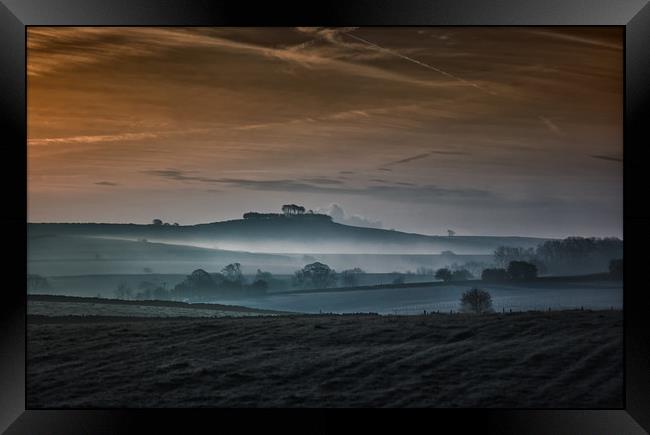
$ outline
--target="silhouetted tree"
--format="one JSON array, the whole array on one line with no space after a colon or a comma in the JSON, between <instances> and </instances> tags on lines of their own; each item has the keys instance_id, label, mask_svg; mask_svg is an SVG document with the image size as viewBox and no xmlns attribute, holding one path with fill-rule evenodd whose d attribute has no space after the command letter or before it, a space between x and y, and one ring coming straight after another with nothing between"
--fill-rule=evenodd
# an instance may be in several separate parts
<instances>
[{"instance_id":1,"label":"silhouetted tree","mask_svg":"<svg viewBox=\"0 0 650 435\"><path fill-rule=\"evenodd\" d=\"M461 299L461 311L468 313L472 313L479 314L491 312L493 311L492 306L492 299L490 293L484 290L476 288L472 288L472 289L462 294Z\"/></svg>"},{"instance_id":2,"label":"silhouetted tree","mask_svg":"<svg viewBox=\"0 0 650 435\"><path fill-rule=\"evenodd\" d=\"M537 260L543 263L547 268L555 273L566 273L570 274L585 273L592 271L603 271L607 269L612 258L620 258L623 253L623 243L621 239L615 238L599 238L569 237L562 240L549 240L539 245L536 250Z\"/></svg>"},{"instance_id":3,"label":"silhouetted tree","mask_svg":"<svg viewBox=\"0 0 650 435\"><path fill-rule=\"evenodd\" d=\"M481 279L485 281L494 281L496 282L507 281L509 278L507 270L503 268L487 268L482 271L481 275Z\"/></svg>"},{"instance_id":4,"label":"silhouetted tree","mask_svg":"<svg viewBox=\"0 0 650 435\"><path fill-rule=\"evenodd\" d=\"M511 261L508 266L507 272L510 278L514 280L529 280L533 279L537 277L537 267L533 264L528 262L522 261Z\"/></svg>"},{"instance_id":5,"label":"silhouetted tree","mask_svg":"<svg viewBox=\"0 0 650 435\"><path fill-rule=\"evenodd\" d=\"M212 275L202 269L195 270L180 283L175 286L172 293L175 297L195 299L196 298L205 298L213 296L217 293L218 287L218 283Z\"/></svg>"},{"instance_id":6,"label":"silhouetted tree","mask_svg":"<svg viewBox=\"0 0 650 435\"><path fill-rule=\"evenodd\" d=\"M325 288L333 286L336 282L336 272L325 264L318 262L317 262L306 265L303 269L296 271L293 277L293 285L296 286L306 288Z\"/></svg>"},{"instance_id":7,"label":"silhouetted tree","mask_svg":"<svg viewBox=\"0 0 650 435\"><path fill-rule=\"evenodd\" d=\"M452 272L447 268L441 268L436 271L436 272L434 276L436 279L441 280L447 282L452 280Z\"/></svg>"},{"instance_id":8,"label":"silhouetted tree","mask_svg":"<svg viewBox=\"0 0 650 435\"><path fill-rule=\"evenodd\" d=\"M152 224L158 226L162 225L163 223L164 222L160 219L153 219Z\"/></svg>"},{"instance_id":9,"label":"silhouetted tree","mask_svg":"<svg viewBox=\"0 0 650 435\"><path fill-rule=\"evenodd\" d=\"M240 263L232 263L224 267L221 272L226 280L234 284L243 284L243 275L241 271L241 267Z\"/></svg>"},{"instance_id":10,"label":"silhouetted tree","mask_svg":"<svg viewBox=\"0 0 650 435\"><path fill-rule=\"evenodd\" d=\"M265 281L269 283L273 279L273 275L269 272L263 271L261 269L257 269L257 274L256 272L255 280L261 280Z\"/></svg>"},{"instance_id":11,"label":"silhouetted tree","mask_svg":"<svg viewBox=\"0 0 650 435\"><path fill-rule=\"evenodd\" d=\"M609 266L609 272L612 277L619 279L623 278L623 259L615 259L610 261Z\"/></svg>"},{"instance_id":12,"label":"silhouetted tree","mask_svg":"<svg viewBox=\"0 0 650 435\"><path fill-rule=\"evenodd\" d=\"M532 263L535 259L535 250L531 248L500 246L495 250L493 255L495 264L500 267L506 268L512 261L524 261Z\"/></svg>"}]
</instances>

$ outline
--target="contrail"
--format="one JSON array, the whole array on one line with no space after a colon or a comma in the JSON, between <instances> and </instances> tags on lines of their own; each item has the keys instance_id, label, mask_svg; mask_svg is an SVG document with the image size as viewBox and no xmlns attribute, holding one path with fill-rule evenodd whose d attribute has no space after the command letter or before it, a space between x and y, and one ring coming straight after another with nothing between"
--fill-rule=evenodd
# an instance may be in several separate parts
<instances>
[{"instance_id":1,"label":"contrail","mask_svg":"<svg viewBox=\"0 0 650 435\"><path fill-rule=\"evenodd\" d=\"M477 84L468 81L462 78L449 73L433 66L420 61L393 50L386 48L360 37L347 32L343 34L359 41L381 51L383 51L411 62L439 73L443 75L478 89L491 95L497 95L494 92L483 88Z\"/></svg>"}]
</instances>

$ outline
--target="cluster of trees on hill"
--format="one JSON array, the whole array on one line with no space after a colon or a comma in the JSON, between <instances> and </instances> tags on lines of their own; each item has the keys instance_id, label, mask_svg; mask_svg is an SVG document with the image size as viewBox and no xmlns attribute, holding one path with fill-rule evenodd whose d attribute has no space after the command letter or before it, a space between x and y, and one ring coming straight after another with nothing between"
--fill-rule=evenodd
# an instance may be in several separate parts
<instances>
[{"instance_id":1,"label":"cluster of trees on hill","mask_svg":"<svg viewBox=\"0 0 650 435\"><path fill-rule=\"evenodd\" d=\"M157 226L170 226L170 225L174 226L178 226L180 225L176 222L175 222L172 224L168 223L170 222L165 222L162 220L158 218L156 218L152 220L152 225Z\"/></svg>"},{"instance_id":2,"label":"cluster of trees on hill","mask_svg":"<svg viewBox=\"0 0 650 435\"><path fill-rule=\"evenodd\" d=\"M550 240L543 243L534 248L527 248L500 246L494 253L494 262L497 268L506 268L513 261L522 261L535 265L539 273L559 275L581 274L606 271L611 260L621 258L623 254L623 240L616 238L599 238L569 237L562 240Z\"/></svg>"},{"instance_id":3,"label":"cluster of trees on hill","mask_svg":"<svg viewBox=\"0 0 650 435\"><path fill-rule=\"evenodd\" d=\"M294 204L284 204L281 209L282 213L268 213L248 212L243 215L243 219L266 219L282 217L292 217L297 216L317 218L332 220L331 216L324 214L314 213L313 210L306 210L305 207Z\"/></svg>"}]
</instances>

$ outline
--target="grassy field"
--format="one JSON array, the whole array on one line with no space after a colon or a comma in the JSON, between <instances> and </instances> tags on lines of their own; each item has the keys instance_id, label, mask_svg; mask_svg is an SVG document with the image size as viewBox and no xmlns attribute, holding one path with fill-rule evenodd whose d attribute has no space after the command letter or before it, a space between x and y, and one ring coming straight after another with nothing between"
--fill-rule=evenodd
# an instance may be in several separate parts
<instances>
[{"instance_id":1,"label":"grassy field","mask_svg":"<svg viewBox=\"0 0 650 435\"><path fill-rule=\"evenodd\" d=\"M220 317L229 316L234 317L268 315L291 314L287 312L258 309L235 305L198 303L190 304L182 302L153 300L145 301L138 301L53 295L28 295L27 311L29 315L53 317L74 316L131 317L158 317L162 318L175 317Z\"/></svg>"},{"instance_id":2,"label":"grassy field","mask_svg":"<svg viewBox=\"0 0 650 435\"><path fill-rule=\"evenodd\" d=\"M315 315L194 319L111 319L74 317L28 317L27 406L31 408L143 407L451 407L613 408L622 406L623 370L622 366L622 311L566 311L499 314L483 316L457 315L399 316L355 315Z\"/></svg>"}]
</instances>

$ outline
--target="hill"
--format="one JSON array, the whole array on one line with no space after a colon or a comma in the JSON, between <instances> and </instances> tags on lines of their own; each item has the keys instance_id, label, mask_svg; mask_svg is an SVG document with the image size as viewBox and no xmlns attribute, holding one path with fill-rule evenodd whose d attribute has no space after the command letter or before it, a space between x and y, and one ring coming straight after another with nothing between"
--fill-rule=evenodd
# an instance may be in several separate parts
<instances>
[{"instance_id":1,"label":"hill","mask_svg":"<svg viewBox=\"0 0 650 435\"><path fill-rule=\"evenodd\" d=\"M444 251L452 251L457 254L490 254L499 246L533 247L548 239L528 237L474 236L437 236L345 225L313 216L280 216L261 219L242 219L185 226L93 223L28 223L28 234L31 239L55 236L77 236L125 239L133 241L144 239L148 241L239 251L275 253L352 253L435 254Z\"/></svg>"}]
</instances>

